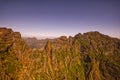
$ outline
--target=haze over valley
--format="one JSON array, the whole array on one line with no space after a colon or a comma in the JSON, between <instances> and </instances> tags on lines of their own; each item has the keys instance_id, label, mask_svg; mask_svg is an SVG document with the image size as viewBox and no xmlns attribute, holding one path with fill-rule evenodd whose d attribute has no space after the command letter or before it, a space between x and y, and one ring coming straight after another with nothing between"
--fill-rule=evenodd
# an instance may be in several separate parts
<instances>
[{"instance_id":1,"label":"haze over valley","mask_svg":"<svg viewBox=\"0 0 120 80\"><path fill-rule=\"evenodd\" d=\"M120 0L1 0L0 3L0 80L120 80Z\"/></svg>"}]
</instances>

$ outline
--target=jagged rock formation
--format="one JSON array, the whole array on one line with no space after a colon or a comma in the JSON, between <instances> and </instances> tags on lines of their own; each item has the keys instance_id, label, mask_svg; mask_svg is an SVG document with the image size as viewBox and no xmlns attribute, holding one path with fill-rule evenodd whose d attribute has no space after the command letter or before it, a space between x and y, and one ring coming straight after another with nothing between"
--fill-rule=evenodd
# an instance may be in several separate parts
<instances>
[{"instance_id":1,"label":"jagged rock formation","mask_svg":"<svg viewBox=\"0 0 120 80\"><path fill-rule=\"evenodd\" d=\"M30 65L29 55L30 51L29 47L28 47L22 39L20 33L18 32L14 32L10 29L4 28L0 28L0 80L23 80L24 77L24 80L26 76L27 79L30 79L29 72L29 70L28 72L30 66L27 65Z\"/></svg>"},{"instance_id":2,"label":"jagged rock formation","mask_svg":"<svg viewBox=\"0 0 120 80\"><path fill-rule=\"evenodd\" d=\"M33 49L33 50L28 47L22 39L20 33L16 32L14 32L10 29L2 28L0 28L0 80L51 80L119 80L120 78L120 40L118 39L109 37L98 32L88 32L83 34L79 33L73 37L71 36L67 38L66 36L62 36L59 38L57 38L52 41L50 40L46 41L46 45L44 45L44 49Z\"/></svg>"},{"instance_id":3,"label":"jagged rock formation","mask_svg":"<svg viewBox=\"0 0 120 80\"><path fill-rule=\"evenodd\" d=\"M47 63L47 62L49 63L45 66L48 66L48 70L44 71L47 72L50 70L50 72L46 74L52 75L51 77L52 79L56 79L63 80L61 79L70 80L119 80L120 78L120 57L120 40L115 38L112 38L108 36L102 34L98 32L89 32L84 34L83 35L79 33L80 34L75 35L75 37L71 37L67 38L68 37L63 36L57 39L53 42L48 41L48 42L45 48L46 53L48 61L44 62Z\"/></svg>"}]
</instances>

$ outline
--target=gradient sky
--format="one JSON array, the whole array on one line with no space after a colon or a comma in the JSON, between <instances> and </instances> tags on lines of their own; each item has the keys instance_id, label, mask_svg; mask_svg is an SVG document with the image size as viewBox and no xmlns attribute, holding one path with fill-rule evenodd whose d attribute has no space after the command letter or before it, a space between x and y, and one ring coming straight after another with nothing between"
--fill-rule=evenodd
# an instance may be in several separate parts
<instances>
[{"instance_id":1,"label":"gradient sky","mask_svg":"<svg viewBox=\"0 0 120 80\"><path fill-rule=\"evenodd\" d=\"M63 35L69 36L70 35L74 36L74 35L78 33L82 33L90 31L98 31L102 33L113 37L117 37L120 38L120 0L0 0L0 26L2 27L6 27L11 28L15 31L20 31L23 37L27 36L32 37L30 36L41 37L41 36L48 37L55 37Z\"/></svg>"}]
</instances>

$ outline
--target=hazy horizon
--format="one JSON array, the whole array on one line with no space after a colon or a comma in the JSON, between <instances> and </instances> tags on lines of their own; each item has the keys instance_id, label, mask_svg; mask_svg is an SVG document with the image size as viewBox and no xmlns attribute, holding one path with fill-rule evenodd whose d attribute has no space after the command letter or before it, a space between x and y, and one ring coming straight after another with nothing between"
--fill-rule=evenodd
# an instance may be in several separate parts
<instances>
[{"instance_id":1,"label":"hazy horizon","mask_svg":"<svg viewBox=\"0 0 120 80\"><path fill-rule=\"evenodd\" d=\"M14 0L1 0L0 5L0 27L4 27L11 28L15 31L16 31L20 32L23 37L38 37L36 38L43 37L47 38L51 37L68 36L73 36L77 34L78 33L83 33L91 31L99 31L99 32L109 36L114 37L120 38L120 1L118 0L90 0L92 1L86 0L42 0L22 0L18 1Z\"/></svg>"}]
</instances>

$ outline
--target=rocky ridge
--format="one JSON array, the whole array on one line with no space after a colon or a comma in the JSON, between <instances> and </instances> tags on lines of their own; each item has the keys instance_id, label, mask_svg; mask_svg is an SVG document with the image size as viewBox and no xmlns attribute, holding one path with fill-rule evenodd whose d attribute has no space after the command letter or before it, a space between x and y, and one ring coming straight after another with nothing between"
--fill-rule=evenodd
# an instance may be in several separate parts
<instances>
[{"instance_id":1,"label":"rocky ridge","mask_svg":"<svg viewBox=\"0 0 120 80\"><path fill-rule=\"evenodd\" d=\"M28 79L29 80L119 80L120 78L120 50L120 40L116 38L112 38L106 35L100 33L96 31L94 32L88 32L83 34L79 33L73 37L71 36L67 38L66 36L62 36L51 41L51 40L46 41L45 45L44 45L43 49L32 49L26 45L24 41L21 37L20 33L16 32L14 32L10 29L4 28L0 28L0 80L24 80Z\"/></svg>"},{"instance_id":2,"label":"rocky ridge","mask_svg":"<svg viewBox=\"0 0 120 80\"><path fill-rule=\"evenodd\" d=\"M26 79L23 77L25 77L30 80L28 74L29 76L29 71L28 71L30 66L27 65L30 65L29 54L30 56L30 49L25 43L21 37L21 34L18 32L13 32L12 29L2 28L0 28L0 80L22 80Z\"/></svg>"},{"instance_id":3,"label":"rocky ridge","mask_svg":"<svg viewBox=\"0 0 120 80\"><path fill-rule=\"evenodd\" d=\"M58 57L60 57L60 54L63 58L60 61L62 62L58 65L62 66L64 65L64 68L67 67L68 74L66 78L64 75L65 80L77 80L75 79L82 80L119 80L120 76L119 73L120 75L120 40L115 38L112 38L106 35L104 35L96 31L95 32L91 32L85 33L83 35L79 33L73 37L66 38L68 37L63 36L57 39L56 40L55 42L47 43L45 50L48 52L48 56L49 56L51 63L52 61L51 65L57 68L58 67L57 65L58 63L54 60L58 60ZM63 64L61 65L60 65L61 63ZM55 75L58 76L60 75ZM63 59L63 62L62 61ZM73 75L74 74L76 75Z\"/></svg>"}]
</instances>

